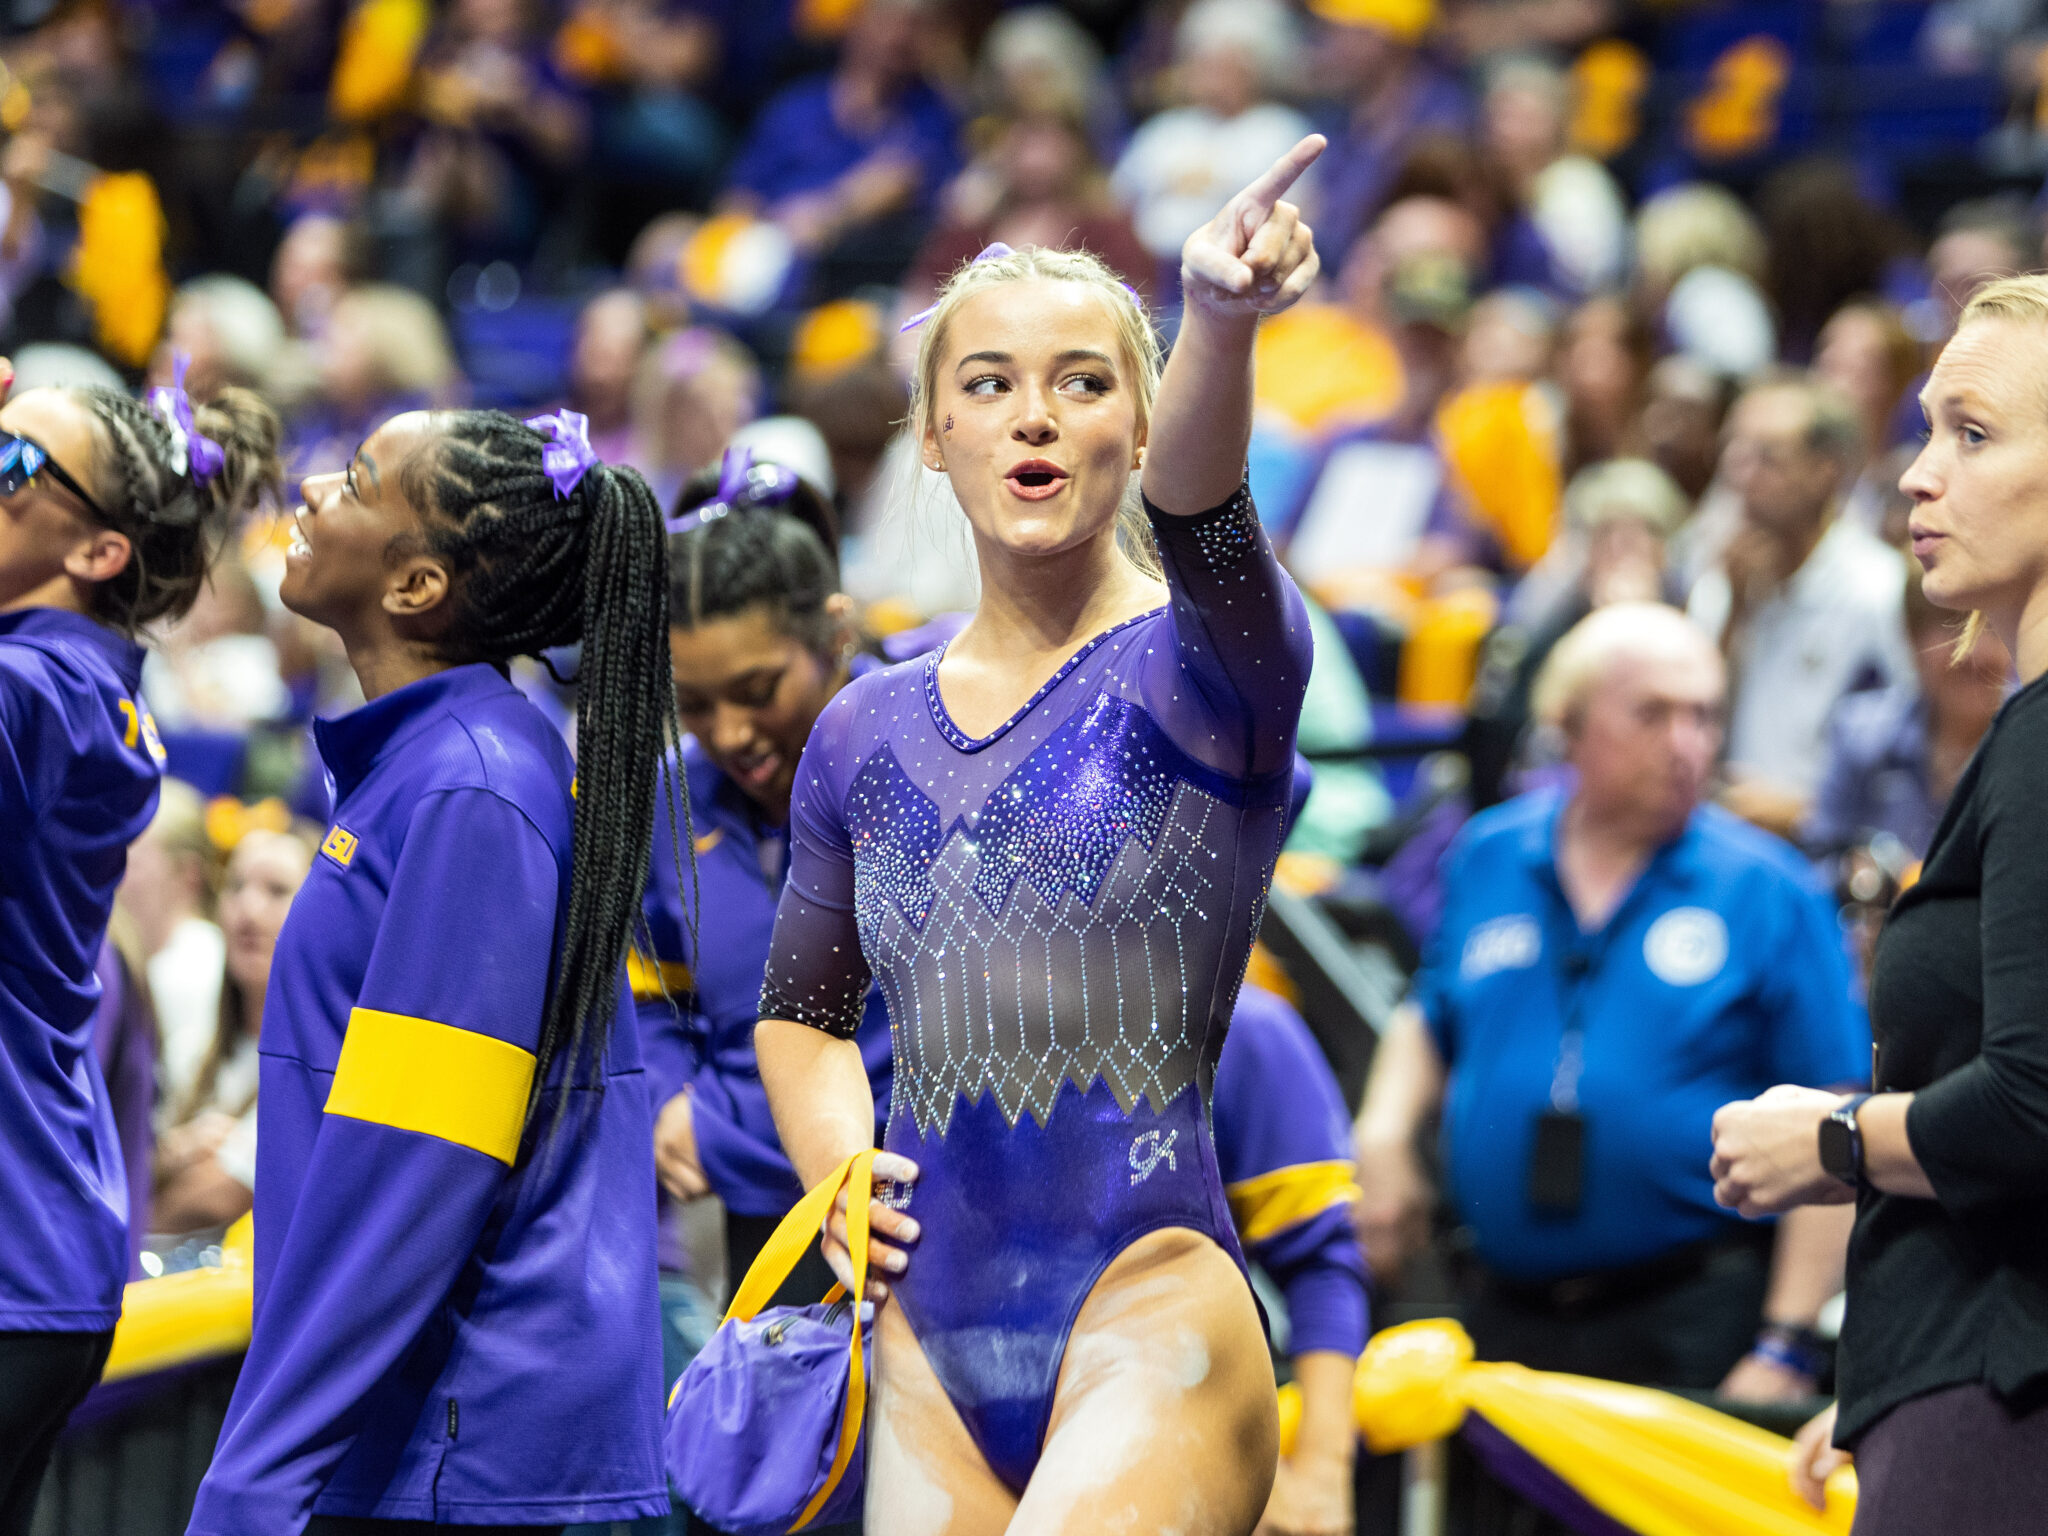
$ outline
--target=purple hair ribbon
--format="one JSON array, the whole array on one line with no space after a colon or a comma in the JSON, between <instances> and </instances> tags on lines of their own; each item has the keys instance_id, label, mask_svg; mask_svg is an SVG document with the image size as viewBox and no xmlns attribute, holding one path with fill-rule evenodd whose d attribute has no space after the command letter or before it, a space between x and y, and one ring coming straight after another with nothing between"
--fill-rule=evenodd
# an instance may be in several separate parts
<instances>
[{"instance_id":1,"label":"purple hair ribbon","mask_svg":"<svg viewBox=\"0 0 2048 1536\"><path fill-rule=\"evenodd\" d=\"M1014 249L1005 243L997 241L984 248L968 265L974 265L986 261L1000 259L1014 254ZM899 335L924 325L933 315L939 306L935 303L912 316L899 327Z\"/></svg>"},{"instance_id":2,"label":"purple hair ribbon","mask_svg":"<svg viewBox=\"0 0 2048 1536\"><path fill-rule=\"evenodd\" d=\"M998 240L984 248L968 265L974 265L989 260L999 259L1015 254L1013 248ZM922 326L935 314L938 307L937 302L907 319L899 328L900 335ZM1118 285L1142 312L1144 308L1144 302L1137 290L1127 283L1119 280Z\"/></svg>"},{"instance_id":3,"label":"purple hair ribbon","mask_svg":"<svg viewBox=\"0 0 2048 1536\"><path fill-rule=\"evenodd\" d=\"M667 531L672 534L685 534L738 510L779 505L787 501L796 489L800 478L789 467L774 463L756 463L751 448L737 446L726 449L721 461L719 482L713 498L666 520Z\"/></svg>"},{"instance_id":4,"label":"purple hair ribbon","mask_svg":"<svg viewBox=\"0 0 2048 1536\"><path fill-rule=\"evenodd\" d=\"M590 468L602 462L588 440L588 417L567 409L527 419L525 426L553 437L543 451L543 470L553 487L557 499L566 500Z\"/></svg>"},{"instance_id":5,"label":"purple hair ribbon","mask_svg":"<svg viewBox=\"0 0 2048 1536\"><path fill-rule=\"evenodd\" d=\"M174 356L174 382L171 387L157 386L150 391L148 403L170 431L174 445L173 465L175 472L201 482L209 481L220 473L225 463L224 451L219 444L196 431L192 403L184 385L191 358L182 352Z\"/></svg>"}]
</instances>

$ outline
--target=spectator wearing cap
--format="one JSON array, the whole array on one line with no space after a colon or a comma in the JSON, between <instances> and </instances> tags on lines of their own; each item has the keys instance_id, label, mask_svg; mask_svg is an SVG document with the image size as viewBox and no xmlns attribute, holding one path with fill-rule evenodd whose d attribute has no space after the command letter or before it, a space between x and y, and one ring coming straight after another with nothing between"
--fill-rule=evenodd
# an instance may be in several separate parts
<instances>
[{"instance_id":1,"label":"spectator wearing cap","mask_svg":"<svg viewBox=\"0 0 2048 1536\"><path fill-rule=\"evenodd\" d=\"M1410 438L1430 419L1457 371L1460 350L1457 338L1485 260L1486 232L1471 210L1445 197L1422 195L1401 198L1382 211L1336 275L1337 302L1304 302L1259 327L1255 383L1260 417L1279 421L1312 438L1327 438L1356 427L1389 427Z\"/></svg>"},{"instance_id":2,"label":"spectator wearing cap","mask_svg":"<svg viewBox=\"0 0 2048 1536\"><path fill-rule=\"evenodd\" d=\"M1444 860L1445 914L1411 994L1380 1043L1356 1129L1364 1236L1376 1273L1391 1276L1425 1236L1431 1197L1417 1138L1440 1111L1447 1198L1474 1243L1468 1324L1482 1357L1613 1379L1787 1400L1810 1393L1821 1365L1809 1333L1821 1305L1839 1286L1847 1224L1836 1214L1755 1227L1717 1208L1704 1163L1713 1113L1734 1084L1851 1082L1868 1070L1869 1038L1832 913L1794 850L1701 800L1718 744L1723 665L1711 642L1671 607L1625 602L1598 610L1560 641L1537 685L1537 714L1564 735L1574 783L1522 796L1472 819Z\"/></svg>"},{"instance_id":3,"label":"spectator wearing cap","mask_svg":"<svg viewBox=\"0 0 2048 1536\"><path fill-rule=\"evenodd\" d=\"M1112 175L1112 189L1130 211L1139 238L1157 261L1177 268L1182 244L1224 202L1312 130L1305 116L1272 98L1277 87L1299 68L1293 14L1278 0L1199 0L1183 15L1175 35L1175 81L1185 103L1158 113L1138 129ZM1301 192L1304 200L1313 198L1312 172Z\"/></svg>"},{"instance_id":4,"label":"spectator wearing cap","mask_svg":"<svg viewBox=\"0 0 2048 1536\"><path fill-rule=\"evenodd\" d=\"M1756 384L1738 400L1731 414L1721 476L1740 502L1739 522L1716 563L1694 582L1687 609L1728 658L1732 698L1727 738L1728 806L1771 830L1788 834L1802 816L1822 778L1827 720L1843 696L1865 687L1910 684L1914 674L1902 617L1906 571L1898 553L1835 513L1847 468L1857 461L1860 438L1854 410L1834 390L1807 375L1786 375Z\"/></svg>"},{"instance_id":5,"label":"spectator wearing cap","mask_svg":"<svg viewBox=\"0 0 2048 1536\"><path fill-rule=\"evenodd\" d=\"M1372 223L1415 143L1432 133L1462 134L1470 127L1471 107L1463 88L1421 46L1437 15L1434 0L1308 0L1308 8L1321 24L1313 43L1315 62L1334 101L1323 128L1331 140L1320 171L1318 195L1308 209L1326 267L1335 270Z\"/></svg>"},{"instance_id":6,"label":"spectator wearing cap","mask_svg":"<svg viewBox=\"0 0 2048 1536\"><path fill-rule=\"evenodd\" d=\"M1412 196L1394 203L1382 214L1338 275L1343 308L1304 305L1262 329L1258 345L1259 405L1299 421L1321 421L1323 438L1281 519L1297 577L1313 582L1364 571L1408 571L1426 580L1458 566L1500 566L1503 546L1445 460L1438 411L1459 375L1462 331L1485 255L1484 230L1469 208L1442 197ZM1359 393L1351 403L1328 399L1333 381L1349 377ZM1328 340L1337 343L1337 359L1319 370L1317 352Z\"/></svg>"}]
</instances>

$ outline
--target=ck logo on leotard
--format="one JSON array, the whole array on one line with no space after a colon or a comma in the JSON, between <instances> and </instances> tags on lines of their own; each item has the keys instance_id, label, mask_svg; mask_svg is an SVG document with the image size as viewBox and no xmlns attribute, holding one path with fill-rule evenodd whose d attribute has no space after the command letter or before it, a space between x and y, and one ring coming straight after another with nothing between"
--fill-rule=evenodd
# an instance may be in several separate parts
<instances>
[{"instance_id":1,"label":"ck logo on leotard","mask_svg":"<svg viewBox=\"0 0 2048 1536\"><path fill-rule=\"evenodd\" d=\"M1177 1161L1174 1150L1178 1130L1151 1130L1139 1134L1134 1140L1129 1151L1129 1163L1134 1170L1130 1181L1133 1186L1145 1182L1162 1162L1172 1171L1177 1172Z\"/></svg>"},{"instance_id":2,"label":"ck logo on leotard","mask_svg":"<svg viewBox=\"0 0 2048 1536\"><path fill-rule=\"evenodd\" d=\"M327 835L319 851L345 870L349 867L358 842L357 835L336 824Z\"/></svg>"}]
</instances>

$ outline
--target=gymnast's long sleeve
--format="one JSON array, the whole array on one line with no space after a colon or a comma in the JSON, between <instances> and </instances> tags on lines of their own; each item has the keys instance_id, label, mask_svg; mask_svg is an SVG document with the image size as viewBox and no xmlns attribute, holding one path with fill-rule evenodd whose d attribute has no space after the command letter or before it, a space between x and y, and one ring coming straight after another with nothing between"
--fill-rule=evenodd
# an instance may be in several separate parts
<instances>
[{"instance_id":1,"label":"gymnast's long sleeve","mask_svg":"<svg viewBox=\"0 0 2048 1536\"><path fill-rule=\"evenodd\" d=\"M1145 679L1147 702L1174 740L1200 760L1233 776L1254 777L1291 767L1295 735L1312 661L1312 641L1305 603L1271 547L1246 485L1220 506L1183 518L1146 505L1170 590L1169 612L1174 643L1171 656L1154 655Z\"/></svg>"}]
</instances>

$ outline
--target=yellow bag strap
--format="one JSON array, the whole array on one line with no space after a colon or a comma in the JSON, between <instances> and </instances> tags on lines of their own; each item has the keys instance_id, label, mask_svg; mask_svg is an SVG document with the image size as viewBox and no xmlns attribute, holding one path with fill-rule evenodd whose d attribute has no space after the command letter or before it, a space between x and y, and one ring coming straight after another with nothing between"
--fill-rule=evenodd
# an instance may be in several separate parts
<instances>
[{"instance_id":1,"label":"yellow bag strap","mask_svg":"<svg viewBox=\"0 0 2048 1536\"><path fill-rule=\"evenodd\" d=\"M850 1155L835 1170L802 1197L786 1215L764 1245L734 1293L725 1320L750 1321L768 1304L816 1239L836 1197L856 1163L864 1157L871 1168L873 1155L872 1151ZM864 1263L865 1253L855 1250L855 1264Z\"/></svg>"},{"instance_id":2,"label":"yellow bag strap","mask_svg":"<svg viewBox=\"0 0 2048 1536\"><path fill-rule=\"evenodd\" d=\"M794 1533L815 1518L842 1480L850 1464L865 1419L866 1385L859 1306L865 1295L868 1273L869 1219L875 1151L871 1148L852 1155L801 1199L784 1218L760 1252L735 1293L725 1321L750 1321L760 1312L798 1264L823 1225L842 1186L848 1192L848 1244L854 1275L848 1394L838 1442L828 1476L790 1529ZM843 1286L835 1285L825 1299L829 1302L846 1293Z\"/></svg>"},{"instance_id":3,"label":"yellow bag strap","mask_svg":"<svg viewBox=\"0 0 2048 1536\"><path fill-rule=\"evenodd\" d=\"M848 1391L838 1444L825 1480L791 1528L792 1532L800 1530L819 1514L849 1468L864 1423L866 1387L860 1308L866 1295L868 1273L873 1149L855 1155L844 1175L848 1193L848 1237L853 1269L852 1318Z\"/></svg>"}]
</instances>

